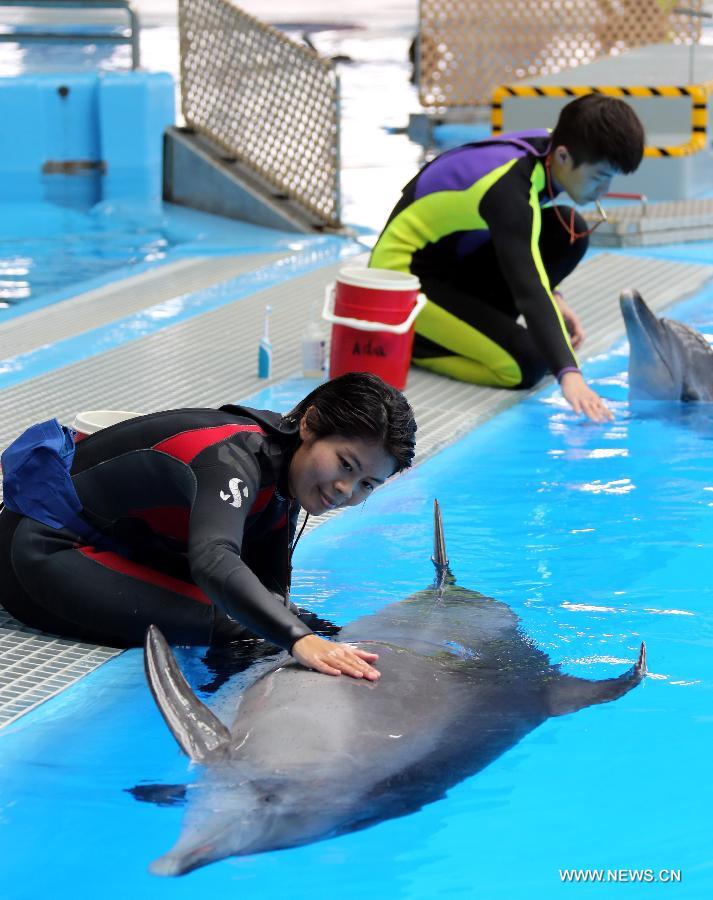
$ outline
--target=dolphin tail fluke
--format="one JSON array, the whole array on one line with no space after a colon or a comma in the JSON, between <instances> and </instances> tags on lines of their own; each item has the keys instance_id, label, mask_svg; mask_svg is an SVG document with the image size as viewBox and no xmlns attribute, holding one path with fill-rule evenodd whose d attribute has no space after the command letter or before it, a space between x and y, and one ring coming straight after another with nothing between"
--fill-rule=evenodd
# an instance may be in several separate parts
<instances>
[{"instance_id":1,"label":"dolphin tail fluke","mask_svg":"<svg viewBox=\"0 0 713 900\"><path fill-rule=\"evenodd\" d=\"M432 561L436 569L436 585L439 587L454 580L450 570L446 550L441 511L439 501L434 498L434 549Z\"/></svg>"},{"instance_id":2,"label":"dolphin tail fluke","mask_svg":"<svg viewBox=\"0 0 713 900\"><path fill-rule=\"evenodd\" d=\"M152 624L146 633L144 659L147 680L157 705L169 728L184 752L194 761L203 762L229 741L229 730L195 695L183 676L174 655L160 630Z\"/></svg>"},{"instance_id":3,"label":"dolphin tail fluke","mask_svg":"<svg viewBox=\"0 0 713 900\"><path fill-rule=\"evenodd\" d=\"M625 673L616 678L594 681L567 676L560 676L551 683L548 691L549 715L554 716L570 713L589 706L618 699L639 684L646 675L646 647L642 642L637 663Z\"/></svg>"}]
</instances>

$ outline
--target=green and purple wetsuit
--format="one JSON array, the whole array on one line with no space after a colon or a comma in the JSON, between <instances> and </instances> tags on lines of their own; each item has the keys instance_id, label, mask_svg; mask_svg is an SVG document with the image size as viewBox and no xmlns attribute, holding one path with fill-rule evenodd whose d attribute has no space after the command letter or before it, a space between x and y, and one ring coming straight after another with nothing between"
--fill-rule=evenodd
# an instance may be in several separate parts
<instances>
[{"instance_id":1,"label":"green and purple wetsuit","mask_svg":"<svg viewBox=\"0 0 713 900\"><path fill-rule=\"evenodd\" d=\"M545 131L515 133L449 150L424 167L405 188L372 253L370 266L415 273L429 301L417 319L413 361L418 365L458 379L487 385L515 388L532 386L549 370L554 374L578 366L562 316L551 292L574 269L587 248L586 236L572 241L551 207L541 207L550 201L545 164L550 135ZM576 232L585 231L583 219L575 217ZM559 213L566 221L571 211L560 205ZM516 324L522 314L527 327Z\"/></svg>"}]
</instances>

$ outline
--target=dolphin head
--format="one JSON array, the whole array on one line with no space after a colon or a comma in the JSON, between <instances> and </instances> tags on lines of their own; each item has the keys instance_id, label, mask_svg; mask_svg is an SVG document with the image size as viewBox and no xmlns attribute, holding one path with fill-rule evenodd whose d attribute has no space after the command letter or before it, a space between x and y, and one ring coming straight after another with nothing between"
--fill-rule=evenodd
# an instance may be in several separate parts
<instances>
[{"instance_id":1,"label":"dolphin head","mask_svg":"<svg viewBox=\"0 0 713 900\"><path fill-rule=\"evenodd\" d=\"M315 839L333 830L333 811L330 804L325 804L321 814L315 803L316 778L313 772L303 779L282 775L258 775L254 772L238 774L228 766L223 773L210 772L207 780L190 786L187 793L188 807L179 839L171 850L151 863L148 870L154 875L169 876L183 875L208 864L233 856L259 853L266 850L298 845Z\"/></svg>"},{"instance_id":2,"label":"dolphin head","mask_svg":"<svg viewBox=\"0 0 713 900\"><path fill-rule=\"evenodd\" d=\"M624 320L630 349L629 362L629 394L631 399L639 400L678 401L681 397L683 378L683 361L677 339L665 320L657 319L636 290L625 290L620 296L620 305Z\"/></svg>"},{"instance_id":3,"label":"dolphin head","mask_svg":"<svg viewBox=\"0 0 713 900\"><path fill-rule=\"evenodd\" d=\"M703 336L685 324L665 318L659 318L653 314L636 290L625 290L620 297L620 305L625 323L630 350L629 365L629 395L631 400L686 401L713 400L713 352Z\"/></svg>"}]
</instances>

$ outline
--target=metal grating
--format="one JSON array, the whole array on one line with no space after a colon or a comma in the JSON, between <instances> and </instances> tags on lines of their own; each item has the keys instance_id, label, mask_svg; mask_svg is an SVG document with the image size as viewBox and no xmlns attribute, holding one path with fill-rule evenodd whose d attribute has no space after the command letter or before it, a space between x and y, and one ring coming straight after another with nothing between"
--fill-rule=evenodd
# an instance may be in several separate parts
<instances>
[{"instance_id":1,"label":"metal grating","mask_svg":"<svg viewBox=\"0 0 713 900\"><path fill-rule=\"evenodd\" d=\"M187 124L222 147L228 155L238 159L277 190L332 227L340 226L339 167L339 84L334 64L236 7L228 0L179 0L182 109Z\"/></svg>"},{"instance_id":2,"label":"metal grating","mask_svg":"<svg viewBox=\"0 0 713 900\"><path fill-rule=\"evenodd\" d=\"M496 4L489 0L421 0L418 48L418 80L420 101L425 108L488 105L493 90L499 85L553 73L590 62L597 58L645 44L697 42L700 36L700 18L672 11L676 5L668 0L504 0ZM695 13L701 10L702 0L682 4Z\"/></svg>"},{"instance_id":3,"label":"metal grating","mask_svg":"<svg viewBox=\"0 0 713 900\"><path fill-rule=\"evenodd\" d=\"M255 376L257 346L261 333L264 305L273 304L272 335L275 349L273 382L280 382L300 369L300 337L305 324L320 307L325 286L335 277L339 263L255 294L248 298L114 350L3 391L5 415L0 422L0 446L4 446L26 426L51 414L68 421L80 408L115 407L140 411L186 405L213 405L241 398L266 385ZM589 356L607 348L623 331L617 302L620 289L636 285L653 309L660 309L699 289L713 274L713 267L603 253L581 265L563 285L563 292L581 315L588 333L587 349ZM118 652L112 649L61 640L24 629L0 611L0 727L62 690ZM421 462L524 395L519 392L488 389L453 381L419 370L411 370L407 392L419 422L417 463ZM330 518L310 519L308 530Z\"/></svg>"},{"instance_id":4,"label":"metal grating","mask_svg":"<svg viewBox=\"0 0 713 900\"><path fill-rule=\"evenodd\" d=\"M289 254L285 252L185 259L173 262L78 295L72 298L3 323L0 313L0 359L19 355L39 347L71 337L166 301L230 279L281 259Z\"/></svg>"},{"instance_id":5,"label":"metal grating","mask_svg":"<svg viewBox=\"0 0 713 900\"><path fill-rule=\"evenodd\" d=\"M23 627L0 609L0 729L64 689L122 651L47 636Z\"/></svg>"}]
</instances>

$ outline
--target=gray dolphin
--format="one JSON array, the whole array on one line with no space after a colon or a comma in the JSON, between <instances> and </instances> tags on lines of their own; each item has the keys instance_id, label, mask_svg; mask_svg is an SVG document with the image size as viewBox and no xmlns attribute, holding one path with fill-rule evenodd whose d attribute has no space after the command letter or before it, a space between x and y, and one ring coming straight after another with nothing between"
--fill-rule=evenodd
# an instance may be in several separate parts
<instances>
[{"instance_id":1,"label":"gray dolphin","mask_svg":"<svg viewBox=\"0 0 713 900\"><path fill-rule=\"evenodd\" d=\"M518 617L507 605L456 585L448 567L440 511L435 501L435 585L346 626L338 638L379 653L380 680L374 683L345 676L330 677L305 669L285 655L236 699L238 713L229 729L192 693L161 633L153 625L146 636L145 661L148 681L161 713L182 749L204 768L204 778L187 788L188 802L182 833L174 848L151 864L150 871L160 875L179 875L222 858L294 846L360 829L378 821L411 813L440 798L463 778L478 772L548 718L621 697L641 681L646 672L644 644L635 665L619 677L594 682L563 674L520 630Z\"/></svg>"},{"instance_id":2,"label":"gray dolphin","mask_svg":"<svg viewBox=\"0 0 713 900\"><path fill-rule=\"evenodd\" d=\"M713 401L713 350L703 336L685 324L665 318L658 318L648 307L636 290L626 290L620 294L620 303L630 348L629 365L629 397L633 400L680 401Z\"/></svg>"}]
</instances>

